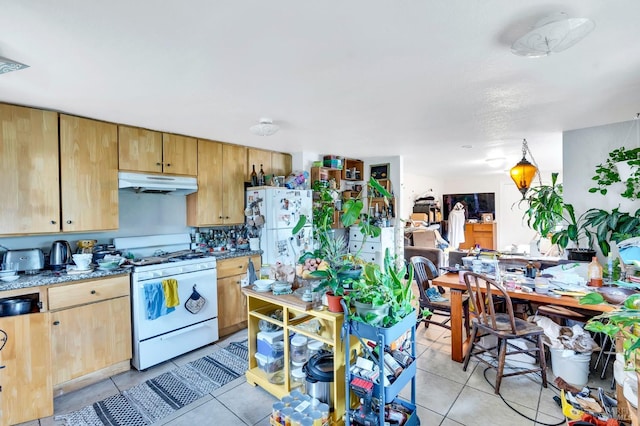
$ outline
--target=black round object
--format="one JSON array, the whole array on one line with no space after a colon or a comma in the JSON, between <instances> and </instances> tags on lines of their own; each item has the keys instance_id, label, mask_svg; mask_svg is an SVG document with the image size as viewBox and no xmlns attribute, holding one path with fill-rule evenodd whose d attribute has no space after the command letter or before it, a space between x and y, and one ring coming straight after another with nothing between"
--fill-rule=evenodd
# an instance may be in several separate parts
<instances>
[{"instance_id":1,"label":"black round object","mask_svg":"<svg viewBox=\"0 0 640 426\"><path fill-rule=\"evenodd\" d=\"M24 314L31 312L31 307L32 299L0 299L0 317L8 316L12 316Z\"/></svg>"},{"instance_id":2,"label":"black round object","mask_svg":"<svg viewBox=\"0 0 640 426\"><path fill-rule=\"evenodd\" d=\"M320 352L312 356L307 363L303 364L303 371L306 375L306 380L313 382L334 382L334 377L333 352L321 351Z\"/></svg>"}]
</instances>

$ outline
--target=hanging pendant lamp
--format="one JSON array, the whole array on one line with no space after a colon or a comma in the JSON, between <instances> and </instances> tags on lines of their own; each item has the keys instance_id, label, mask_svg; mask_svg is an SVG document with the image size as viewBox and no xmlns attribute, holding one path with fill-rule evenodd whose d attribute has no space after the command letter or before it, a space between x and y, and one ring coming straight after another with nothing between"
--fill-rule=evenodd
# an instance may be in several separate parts
<instances>
[{"instance_id":1,"label":"hanging pendant lamp","mask_svg":"<svg viewBox=\"0 0 640 426\"><path fill-rule=\"evenodd\" d=\"M510 175L519 190L522 194L522 198L525 199L526 193L530 187L533 180L538 170L537 167L526 159L526 152L529 151L526 139L523 139L522 149L523 157L515 166L510 169ZM533 161L533 156L531 154L532 159Z\"/></svg>"}]
</instances>

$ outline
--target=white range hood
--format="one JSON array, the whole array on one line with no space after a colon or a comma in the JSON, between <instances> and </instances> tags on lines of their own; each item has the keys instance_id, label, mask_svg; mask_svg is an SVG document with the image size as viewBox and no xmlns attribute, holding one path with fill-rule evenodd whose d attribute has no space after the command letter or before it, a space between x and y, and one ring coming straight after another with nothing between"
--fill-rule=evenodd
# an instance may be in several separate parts
<instances>
[{"instance_id":1,"label":"white range hood","mask_svg":"<svg viewBox=\"0 0 640 426\"><path fill-rule=\"evenodd\" d=\"M129 172L119 172L119 189L129 189L139 193L155 193L166 194L185 195L193 193L197 191L197 179L193 177L174 176L166 175L158 175Z\"/></svg>"}]
</instances>

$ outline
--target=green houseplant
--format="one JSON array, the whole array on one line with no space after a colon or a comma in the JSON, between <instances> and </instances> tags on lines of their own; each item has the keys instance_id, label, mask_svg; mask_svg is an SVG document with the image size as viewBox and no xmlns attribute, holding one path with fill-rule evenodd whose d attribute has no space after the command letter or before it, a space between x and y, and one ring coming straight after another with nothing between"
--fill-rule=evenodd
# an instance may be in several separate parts
<instances>
[{"instance_id":1,"label":"green houseplant","mask_svg":"<svg viewBox=\"0 0 640 426\"><path fill-rule=\"evenodd\" d=\"M345 241L340 236L336 236L333 228L334 220L336 192L327 185L317 182L313 186L315 197L313 212L314 238L319 247L312 253L304 253L299 260L303 262L310 258L325 260L327 264L320 268L313 268L309 270L298 267L303 278L319 279L321 283L316 287L316 292L328 288L331 294L337 296L343 296L345 280L340 276L362 263L358 259L358 253L354 254L347 253ZM380 236L380 228L371 223L367 215L362 213L364 207L361 190L357 197L348 200L343 203L339 219L343 227L348 227L356 225L365 238ZM380 185L376 179L370 178L368 185L370 189L378 191L385 197L391 197L388 191ZM302 215L293 230L294 235L307 223L307 217Z\"/></svg>"},{"instance_id":2,"label":"green houseplant","mask_svg":"<svg viewBox=\"0 0 640 426\"><path fill-rule=\"evenodd\" d=\"M592 179L595 181L596 186L589 189L590 194L598 192L605 196L608 192L608 188L616 183L621 182L624 186L624 190L620 195L625 198L633 200L640 198L640 148L634 148L628 149L624 147L620 147L610 152L605 162L596 166L595 174ZM621 177L623 166L627 170L628 176Z\"/></svg>"},{"instance_id":3,"label":"green houseplant","mask_svg":"<svg viewBox=\"0 0 640 426\"><path fill-rule=\"evenodd\" d=\"M544 237L550 237L553 244L557 244L561 249L567 249L571 241L574 247L569 250L569 258L585 258L589 260L596 252L592 250L594 239L594 235L590 228L589 211L576 217L573 205L564 202L562 184L558 182L558 173L551 173L551 185L541 185L530 189L526 198L522 200L529 205L522 216L530 227ZM585 240L588 247L580 247Z\"/></svg>"}]
</instances>

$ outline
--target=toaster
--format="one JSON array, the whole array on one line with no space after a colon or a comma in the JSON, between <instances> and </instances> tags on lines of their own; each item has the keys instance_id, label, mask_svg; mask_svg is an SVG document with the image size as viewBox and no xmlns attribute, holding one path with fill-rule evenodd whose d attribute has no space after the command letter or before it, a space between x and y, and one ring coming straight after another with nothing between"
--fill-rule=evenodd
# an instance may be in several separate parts
<instances>
[{"instance_id":1,"label":"toaster","mask_svg":"<svg viewBox=\"0 0 640 426\"><path fill-rule=\"evenodd\" d=\"M44 255L42 250L38 248L34 248L28 249L11 250L7 251L4 257L3 263L18 263L18 270L22 271L34 273L44 268Z\"/></svg>"}]
</instances>

